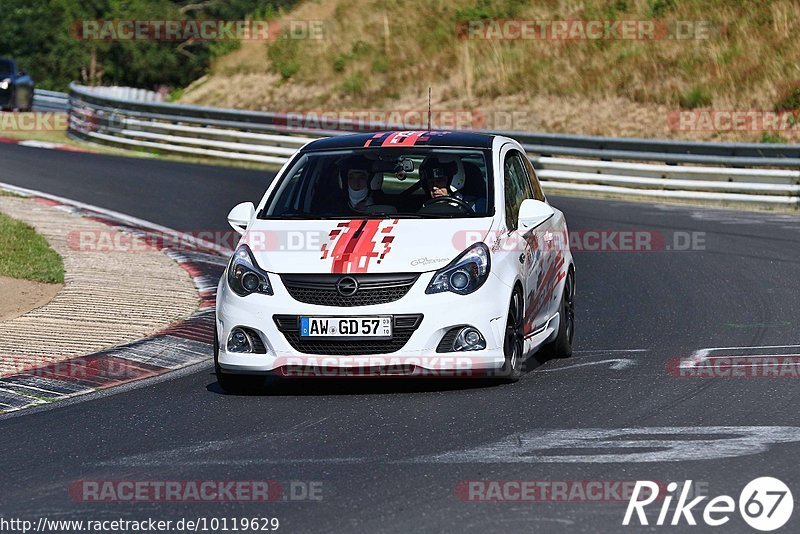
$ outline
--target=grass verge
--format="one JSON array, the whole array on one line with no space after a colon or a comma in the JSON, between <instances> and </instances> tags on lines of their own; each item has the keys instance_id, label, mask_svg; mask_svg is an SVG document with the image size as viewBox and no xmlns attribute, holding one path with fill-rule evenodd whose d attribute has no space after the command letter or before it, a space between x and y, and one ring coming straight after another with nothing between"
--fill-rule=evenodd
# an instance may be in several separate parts
<instances>
[{"instance_id":1,"label":"grass verge","mask_svg":"<svg viewBox=\"0 0 800 534\"><path fill-rule=\"evenodd\" d=\"M64 283L64 271L63 260L49 245L45 239L30 226L0 213L0 276L6 276L14 278L49 283Z\"/></svg>"}]
</instances>

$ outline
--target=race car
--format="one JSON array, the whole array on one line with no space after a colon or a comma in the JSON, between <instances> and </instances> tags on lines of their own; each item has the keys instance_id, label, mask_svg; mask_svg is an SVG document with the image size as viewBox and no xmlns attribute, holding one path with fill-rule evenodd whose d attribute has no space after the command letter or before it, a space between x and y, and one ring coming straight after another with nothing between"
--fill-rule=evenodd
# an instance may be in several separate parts
<instances>
[{"instance_id":1,"label":"race car","mask_svg":"<svg viewBox=\"0 0 800 534\"><path fill-rule=\"evenodd\" d=\"M7 111L19 110L22 111L29 111L33 108L34 83L30 76L23 71L19 70L15 61L7 58L0 58L0 110Z\"/></svg>"},{"instance_id":2,"label":"race car","mask_svg":"<svg viewBox=\"0 0 800 534\"><path fill-rule=\"evenodd\" d=\"M575 268L569 245L565 216L549 204L522 146L510 137L461 132L405 131L345 135L311 141L294 154L277 175L256 207L251 201L236 205L228 216L229 223L242 236L219 283L216 304L214 363L219 384L226 390L258 387L266 373L282 376L486 376L511 383L521 377L524 359L540 349L555 357L571 356L575 324Z\"/></svg>"}]
</instances>

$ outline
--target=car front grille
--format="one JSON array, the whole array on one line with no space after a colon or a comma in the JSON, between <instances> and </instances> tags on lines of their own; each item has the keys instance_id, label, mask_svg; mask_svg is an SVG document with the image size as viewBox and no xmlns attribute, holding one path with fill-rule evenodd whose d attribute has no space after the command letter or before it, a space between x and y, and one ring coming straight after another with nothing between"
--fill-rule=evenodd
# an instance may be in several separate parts
<instances>
[{"instance_id":1,"label":"car front grille","mask_svg":"<svg viewBox=\"0 0 800 534\"><path fill-rule=\"evenodd\" d=\"M385 340L337 340L333 338L301 338L299 334L299 315L274 315L273 318L277 327L283 334L292 347L299 352L307 354L328 355L345 355L349 356L383 354L395 352L403 348L413 333L419 326L423 318L422 314L393 315L393 334L391 339Z\"/></svg>"},{"instance_id":2,"label":"car front grille","mask_svg":"<svg viewBox=\"0 0 800 534\"><path fill-rule=\"evenodd\" d=\"M406 295L418 278L420 274L354 274L350 275L336 274L290 275L281 275L282 282L291 296L296 300L303 303L326 306L345 307L364 306L382 304L396 301ZM338 281L347 276L356 280L358 288L352 296L341 295L337 289Z\"/></svg>"}]
</instances>

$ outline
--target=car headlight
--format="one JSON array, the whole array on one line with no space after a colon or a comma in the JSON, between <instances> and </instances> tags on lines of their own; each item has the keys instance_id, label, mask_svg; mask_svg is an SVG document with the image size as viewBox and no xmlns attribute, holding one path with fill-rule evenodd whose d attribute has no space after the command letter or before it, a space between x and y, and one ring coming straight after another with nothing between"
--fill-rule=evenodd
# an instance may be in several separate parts
<instances>
[{"instance_id":1,"label":"car headlight","mask_svg":"<svg viewBox=\"0 0 800 534\"><path fill-rule=\"evenodd\" d=\"M464 252L447 266L436 272L425 293L430 294L449 291L462 295L470 294L482 286L489 276L490 268L490 255L488 247L483 243L476 243Z\"/></svg>"},{"instance_id":2,"label":"car headlight","mask_svg":"<svg viewBox=\"0 0 800 534\"><path fill-rule=\"evenodd\" d=\"M230 261L227 272L227 278L229 287L239 296L246 296L252 293L259 293L269 295L273 295L273 291L269 279L268 274L258 266L248 246L243 244L238 247L234 253Z\"/></svg>"},{"instance_id":3,"label":"car headlight","mask_svg":"<svg viewBox=\"0 0 800 534\"><path fill-rule=\"evenodd\" d=\"M11 78L7 78L0 81L0 89L5 90L9 88L11 80L9 79Z\"/></svg>"}]
</instances>

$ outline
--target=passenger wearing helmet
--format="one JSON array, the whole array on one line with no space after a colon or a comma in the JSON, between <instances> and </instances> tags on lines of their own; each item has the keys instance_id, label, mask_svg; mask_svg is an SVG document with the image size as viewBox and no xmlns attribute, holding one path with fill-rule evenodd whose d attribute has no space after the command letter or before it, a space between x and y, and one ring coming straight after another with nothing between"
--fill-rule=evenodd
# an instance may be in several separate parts
<instances>
[{"instance_id":1,"label":"passenger wearing helmet","mask_svg":"<svg viewBox=\"0 0 800 534\"><path fill-rule=\"evenodd\" d=\"M372 173L372 164L368 159L357 156L352 156L345 161L343 167L344 180L346 183L348 206L356 212L375 213L396 213L397 209L392 206L376 204L375 197L381 193L383 181L383 173Z\"/></svg>"}]
</instances>

